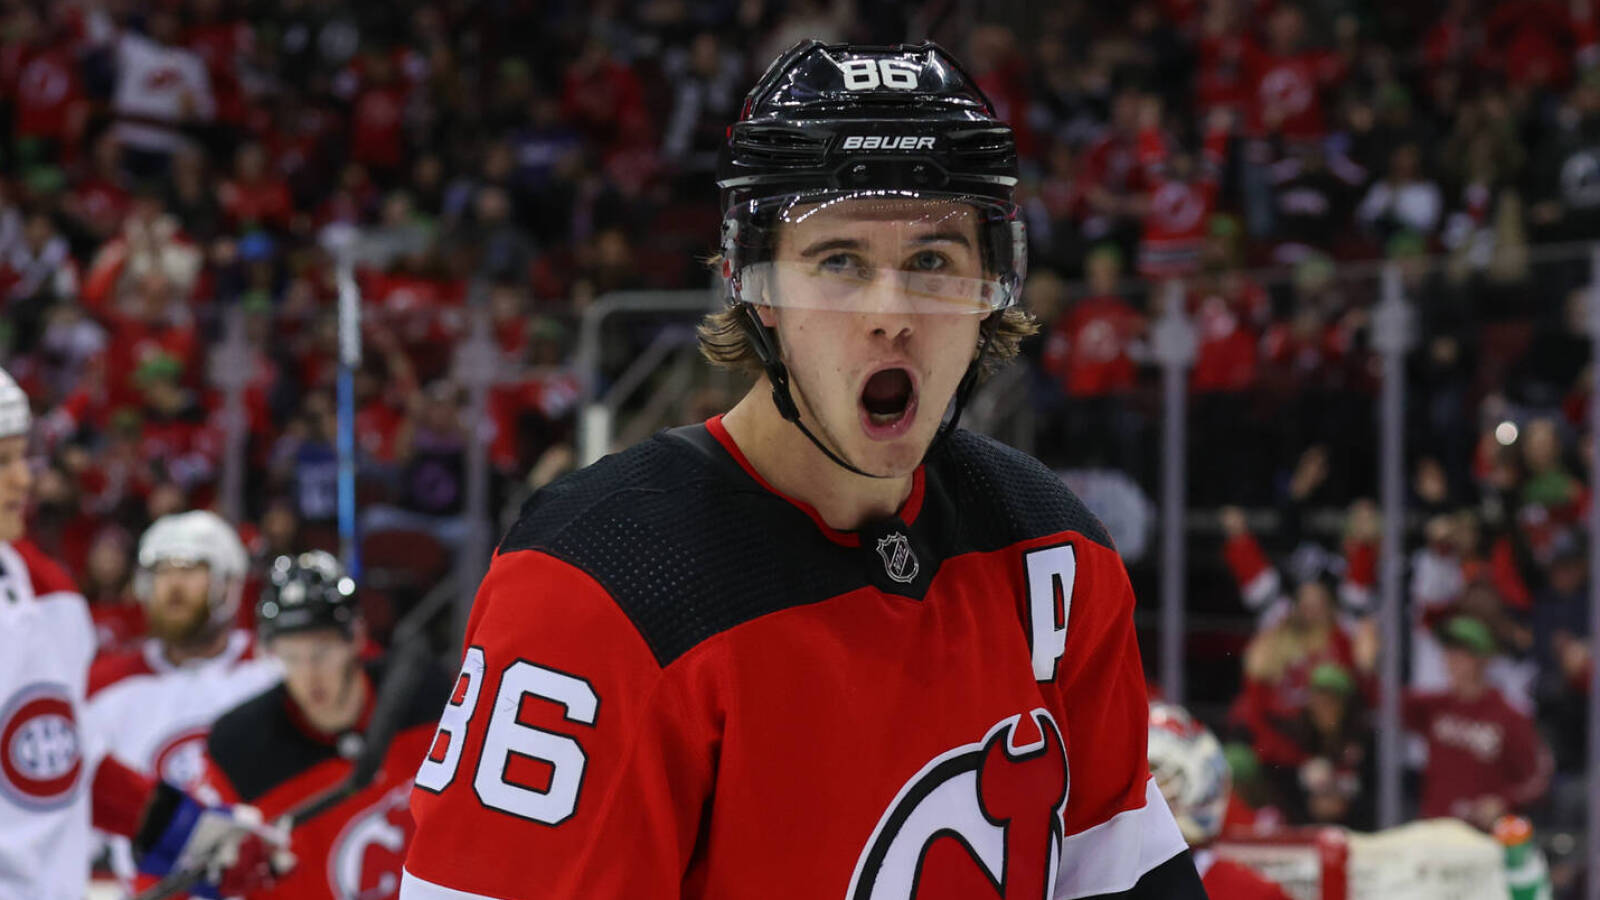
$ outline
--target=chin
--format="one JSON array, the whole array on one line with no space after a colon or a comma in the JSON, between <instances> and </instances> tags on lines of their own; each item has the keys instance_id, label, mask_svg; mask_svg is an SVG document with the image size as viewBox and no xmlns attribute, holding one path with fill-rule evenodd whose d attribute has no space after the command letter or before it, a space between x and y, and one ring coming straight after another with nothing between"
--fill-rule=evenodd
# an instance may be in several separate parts
<instances>
[{"instance_id":1,"label":"chin","mask_svg":"<svg viewBox=\"0 0 1600 900\"><path fill-rule=\"evenodd\" d=\"M922 462L932 442L933 434L910 434L893 441L878 441L862 438L858 443L858 448L853 457L857 466L876 475L891 477L910 477Z\"/></svg>"}]
</instances>

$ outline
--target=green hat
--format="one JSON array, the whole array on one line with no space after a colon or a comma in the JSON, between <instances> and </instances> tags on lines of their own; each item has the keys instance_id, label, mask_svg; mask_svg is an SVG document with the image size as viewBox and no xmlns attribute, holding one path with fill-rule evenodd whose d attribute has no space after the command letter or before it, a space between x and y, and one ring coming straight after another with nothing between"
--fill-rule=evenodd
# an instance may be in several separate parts
<instances>
[{"instance_id":1,"label":"green hat","mask_svg":"<svg viewBox=\"0 0 1600 900\"><path fill-rule=\"evenodd\" d=\"M1322 289L1331 283L1337 272L1331 257L1319 252L1312 252L1295 264L1292 276L1294 287L1300 291L1314 291Z\"/></svg>"},{"instance_id":2,"label":"green hat","mask_svg":"<svg viewBox=\"0 0 1600 900\"><path fill-rule=\"evenodd\" d=\"M1122 251L1116 243L1106 242L1097 245L1090 249L1086 257L1086 261L1102 258L1108 259L1119 267L1122 265L1123 259Z\"/></svg>"},{"instance_id":3,"label":"green hat","mask_svg":"<svg viewBox=\"0 0 1600 900\"><path fill-rule=\"evenodd\" d=\"M1498 651L1496 642L1488 626L1478 619L1467 616L1457 616L1448 620L1439 630L1439 639L1448 646L1458 647L1479 656L1487 657L1495 655Z\"/></svg>"},{"instance_id":4,"label":"green hat","mask_svg":"<svg viewBox=\"0 0 1600 900\"><path fill-rule=\"evenodd\" d=\"M1344 667L1334 662L1323 662L1312 669L1309 678L1309 686L1313 689L1323 690L1342 695L1347 695L1355 689L1354 680Z\"/></svg>"},{"instance_id":5,"label":"green hat","mask_svg":"<svg viewBox=\"0 0 1600 900\"><path fill-rule=\"evenodd\" d=\"M1210 217L1208 221L1208 231L1210 236L1220 238L1233 238L1238 236L1243 228L1239 219L1235 216L1227 214L1217 214Z\"/></svg>"},{"instance_id":6,"label":"green hat","mask_svg":"<svg viewBox=\"0 0 1600 900\"><path fill-rule=\"evenodd\" d=\"M1425 256L1427 250L1425 238L1417 232L1407 229L1398 230L1385 244L1385 255L1392 259L1411 259Z\"/></svg>"},{"instance_id":7,"label":"green hat","mask_svg":"<svg viewBox=\"0 0 1600 900\"><path fill-rule=\"evenodd\" d=\"M135 370L134 379L137 384L142 385L160 379L176 379L182 375L183 367L181 362L174 356L164 353L155 353L140 363Z\"/></svg>"},{"instance_id":8,"label":"green hat","mask_svg":"<svg viewBox=\"0 0 1600 900\"><path fill-rule=\"evenodd\" d=\"M1258 757L1250 745L1242 742L1231 742L1223 746L1223 753L1232 774L1236 782L1248 782L1254 780L1259 773L1260 765Z\"/></svg>"}]
</instances>

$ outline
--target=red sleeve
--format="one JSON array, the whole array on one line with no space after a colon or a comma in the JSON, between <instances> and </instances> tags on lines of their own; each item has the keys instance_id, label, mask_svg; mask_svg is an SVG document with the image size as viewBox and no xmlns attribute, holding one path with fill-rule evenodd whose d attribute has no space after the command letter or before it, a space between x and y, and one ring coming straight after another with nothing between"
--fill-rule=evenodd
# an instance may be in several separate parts
<instances>
[{"instance_id":1,"label":"red sleeve","mask_svg":"<svg viewBox=\"0 0 1600 900\"><path fill-rule=\"evenodd\" d=\"M86 696L92 698L101 691L122 680L133 676L153 672L142 651L136 650L128 650L105 655L95 660L90 670Z\"/></svg>"},{"instance_id":2,"label":"red sleeve","mask_svg":"<svg viewBox=\"0 0 1600 900\"><path fill-rule=\"evenodd\" d=\"M106 754L96 768L91 787L92 825L111 834L131 837L136 833L155 786L154 780L130 768L112 756Z\"/></svg>"},{"instance_id":3,"label":"red sleeve","mask_svg":"<svg viewBox=\"0 0 1600 900\"><path fill-rule=\"evenodd\" d=\"M1053 691L1044 691L1066 736L1070 785L1064 817L1064 839L1055 897L1064 898L1117 894L1133 887L1146 873L1187 849L1150 775L1147 753L1149 711L1145 679L1133 621L1134 596L1121 560L1114 550L1085 539L1074 543L1076 567L1062 655L1058 659Z\"/></svg>"},{"instance_id":4,"label":"red sleeve","mask_svg":"<svg viewBox=\"0 0 1600 900\"><path fill-rule=\"evenodd\" d=\"M1549 750L1529 719L1507 707L1506 747L1503 758L1512 780L1505 789L1504 798L1509 808L1523 809L1542 797L1548 788L1553 768L1553 758Z\"/></svg>"},{"instance_id":5,"label":"red sleeve","mask_svg":"<svg viewBox=\"0 0 1600 900\"><path fill-rule=\"evenodd\" d=\"M35 595L40 597L59 592L80 593L74 580L62 565L39 549L30 541L22 540L13 543L13 547L23 559L33 584Z\"/></svg>"},{"instance_id":6,"label":"red sleeve","mask_svg":"<svg viewBox=\"0 0 1600 900\"><path fill-rule=\"evenodd\" d=\"M715 714L703 708L717 689L709 682L708 643L662 668L626 615L591 577L564 562L532 550L498 556L477 595L467 630L463 669L427 759L419 770L411 802L417 830L406 861L406 885L419 896L555 897L621 898L678 896L711 788L716 735Z\"/></svg>"},{"instance_id":7,"label":"red sleeve","mask_svg":"<svg viewBox=\"0 0 1600 900\"><path fill-rule=\"evenodd\" d=\"M1280 593L1280 579L1276 570L1272 568L1258 541L1249 532L1228 538L1223 549L1225 561L1239 586L1245 605L1252 610L1260 610Z\"/></svg>"},{"instance_id":8,"label":"red sleeve","mask_svg":"<svg viewBox=\"0 0 1600 900\"><path fill-rule=\"evenodd\" d=\"M1371 608L1377 575L1378 547L1375 542L1350 540L1344 544L1346 571L1339 589L1340 599L1347 606L1363 613Z\"/></svg>"}]
</instances>

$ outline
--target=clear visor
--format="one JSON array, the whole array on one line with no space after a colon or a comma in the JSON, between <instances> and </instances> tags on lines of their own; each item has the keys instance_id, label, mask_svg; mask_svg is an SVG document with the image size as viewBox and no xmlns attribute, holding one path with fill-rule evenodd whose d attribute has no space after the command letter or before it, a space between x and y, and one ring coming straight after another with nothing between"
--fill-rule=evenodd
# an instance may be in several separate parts
<instances>
[{"instance_id":1,"label":"clear visor","mask_svg":"<svg viewBox=\"0 0 1600 900\"><path fill-rule=\"evenodd\" d=\"M857 192L841 194L794 194L741 204L730 211L724 223L725 271L734 300L758 305L849 312L897 312L927 315L986 315L1016 303L1024 257L1022 228L1013 208L965 196L879 192Z\"/></svg>"}]
</instances>

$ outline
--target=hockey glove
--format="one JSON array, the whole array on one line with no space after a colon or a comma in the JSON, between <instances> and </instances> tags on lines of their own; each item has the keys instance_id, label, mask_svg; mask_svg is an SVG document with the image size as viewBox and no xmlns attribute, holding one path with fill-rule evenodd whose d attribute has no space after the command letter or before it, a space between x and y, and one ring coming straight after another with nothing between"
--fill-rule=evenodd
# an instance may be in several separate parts
<instances>
[{"instance_id":1,"label":"hockey glove","mask_svg":"<svg viewBox=\"0 0 1600 900\"><path fill-rule=\"evenodd\" d=\"M263 824L259 810L245 804L205 806L184 792L164 782L159 784L148 808L140 831L133 843L141 872L163 878L175 871L196 873L199 877L190 894L210 898L233 896L269 886L293 867L294 859L288 850L289 835L282 829Z\"/></svg>"}]
</instances>

